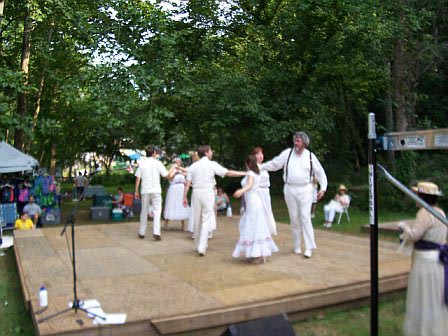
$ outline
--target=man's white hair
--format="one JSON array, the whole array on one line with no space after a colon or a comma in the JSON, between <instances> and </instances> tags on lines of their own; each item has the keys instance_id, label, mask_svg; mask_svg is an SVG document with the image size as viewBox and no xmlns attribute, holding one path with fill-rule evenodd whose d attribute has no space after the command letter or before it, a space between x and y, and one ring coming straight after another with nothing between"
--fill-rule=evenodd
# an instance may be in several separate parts
<instances>
[{"instance_id":1,"label":"man's white hair","mask_svg":"<svg viewBox=\"0 0 448 336\"><path fill-rule=\"evenodd\" d=\"M293 141L297 138L301 138L306 148L307 147L308 147L310 143L310 140L308 135L304 132L296 132L293 137Z\"/></svg>"}]
</instances>

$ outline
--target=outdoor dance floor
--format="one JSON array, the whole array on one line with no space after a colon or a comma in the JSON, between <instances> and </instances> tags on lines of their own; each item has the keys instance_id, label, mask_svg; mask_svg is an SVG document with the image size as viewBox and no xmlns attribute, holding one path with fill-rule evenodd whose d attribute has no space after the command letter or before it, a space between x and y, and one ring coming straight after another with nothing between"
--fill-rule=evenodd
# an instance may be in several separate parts
<instances>
[{"instance_id":1,"label":"outdoor dance floor","mask_svg":"<svg viewBox=\"0 0 448 336\"><path fill-rule=\"evenodd\" d=\"M253 265L230 256L238 237L238 217L230 218L218 218L218 230L210 241L206 257L200 257L195 253L190 234L178 230L162 231L162 241L156 243L150 234L144 240L137 237L138 223L102 224L76 227L77 296L82 300L97 299L105 313L126 313L126 323L117 325L97 325L82 312L73 310L43 322L37 322L44 317L67 308L73 297L72 267L65 236L60 236L61 226L31 231L15 231L15 251L24 295L39 335L206 335L221 335L230 324L285 313L292 320L301 315L327 307L364 300L370 296L370 263L368 239L338 234L328 230L315 230L318 247L310 260L293 254L289 225L278 224L279 235L274 238L281 251L269 258L267 264ZM396 253L397 244L380 241L379 254L380 293L385 293L405 288L411 259ZM38 292L42 284L47 285L49 306L44 312L39 313Z\"/></svg>"}]
</instances>

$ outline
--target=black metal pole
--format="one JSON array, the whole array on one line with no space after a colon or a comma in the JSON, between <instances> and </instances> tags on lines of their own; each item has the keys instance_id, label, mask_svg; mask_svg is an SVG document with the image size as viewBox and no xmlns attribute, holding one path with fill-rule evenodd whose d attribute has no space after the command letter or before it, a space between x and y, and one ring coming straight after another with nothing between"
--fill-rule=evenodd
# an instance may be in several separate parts
<instances>
[{"instance_id":1,"label":"black metal pole","mask_svg":"<svg viewBox=\"0 0 448 336\"><path fill-rule=\"evenodd\" d=\"M370 236L370 249L371 283L371 336L378 336L378 223L377 200L377 187L376 152L376 138L375 117L375 113L369 113L368 118L368 157L369 179L369 214Z\"/></svg>"},{"instance_id":2,"label":"black metal pole","mask_svg":"<svg viewBox=\"0 0 448 336\"><path fill-rule=\"evenodd\" d=\"M75 230L74 219L72 216L71 220L71 224L72 244L72 257L73 275L74 295L73 308L75 309L75 313L76 313L78 308L80 307L77 295L77 280L76 271L75 242Z\"/></svg>"}]
</instances>

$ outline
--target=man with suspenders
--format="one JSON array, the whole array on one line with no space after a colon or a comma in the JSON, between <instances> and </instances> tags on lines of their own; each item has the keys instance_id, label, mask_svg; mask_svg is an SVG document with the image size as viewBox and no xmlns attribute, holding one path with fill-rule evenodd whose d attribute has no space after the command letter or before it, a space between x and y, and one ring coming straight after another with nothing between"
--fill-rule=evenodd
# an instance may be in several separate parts
<instances>
[{"instance_id":1,"label":"man with suspenders","mask_svg":"<svg viewBox=\"0 0 448 336\"><path fill-rule=\"evenodd\" d=\"M279 155L270 161L262 164L262 169L269 171L276 171L283 168L284 194L290 218L294 245L294 253L299 255L302 253L301 244L302 230L304 239L305 249L304 256L308 258L312 257L312 250L317 248L315 241L313 227L311 220L311 208L313 200L312 194L313 190L312 182L315 175L321 187L316 199L320 200L325 194L327 187L327 178L324 169L314 154L307 149L309 145L309 138L307 134L303 132L296 132L293 137L294 147L286 149Z\"/></svg>"}]
</instances>

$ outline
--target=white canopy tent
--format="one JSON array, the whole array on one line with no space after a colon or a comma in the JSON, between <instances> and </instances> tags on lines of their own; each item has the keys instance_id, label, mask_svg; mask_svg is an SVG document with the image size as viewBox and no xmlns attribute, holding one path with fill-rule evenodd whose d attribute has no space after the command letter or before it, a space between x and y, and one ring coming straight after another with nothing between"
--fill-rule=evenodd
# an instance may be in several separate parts
<instances>
[{"instance_id":1,"label":"white canopy tent","mask_svg":"<svg viewBox=\"0 0 448 336\"><path fill-rule=\"evenodd\" d=\"M20 172L33 171L39 164L37 160L31 156L24 153L3 141L0 144L0 173L7 173Z\"/></svg>"}]
</instances>

